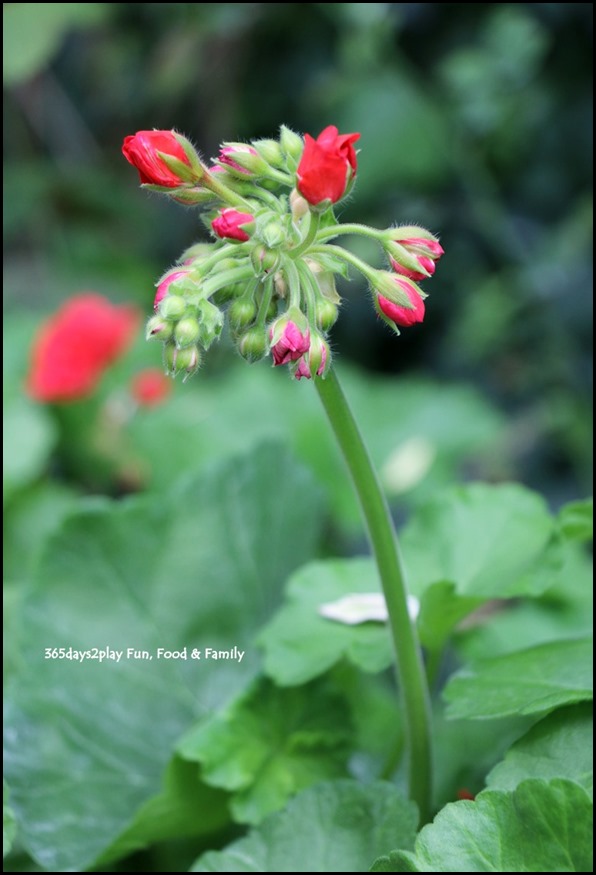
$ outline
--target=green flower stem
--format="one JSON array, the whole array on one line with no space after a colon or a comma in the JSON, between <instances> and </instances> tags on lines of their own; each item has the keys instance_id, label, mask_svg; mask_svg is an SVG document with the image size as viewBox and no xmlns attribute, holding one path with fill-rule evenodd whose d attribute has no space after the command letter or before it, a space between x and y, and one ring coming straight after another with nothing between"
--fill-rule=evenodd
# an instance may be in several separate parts
<instances>
[{"instance_id":1,"label":"green flower stem","mask_svg":"<svg viewBox=\"0 0 596 875\"><path fill-rule=\"evenodd\" d=\"M208 298L220 289L228 285L232 285L245 279L254 278L254 271L252 266L242 266L223 271L204 281L201 287L200 298Z\"/></svg>"},{"instance_id":2,"label":"green flower stem","mask_svg":"<svg viewBox=\"0 0 596 875\"><path fill-rule=\"evenodd\" d=\"M313 246L310 251L313 255L320 254L332 254L341 259L359 271L367 280L372 281L376 271L365 262L349 251L340 246L336 246L331 244L326 244L323 246Z\"/></svg>"},{"instance_id":3,"label":"green flower stem","mask_svg":"<svg viewBox=\"0 0 596 875\"><path fill-rule=\"evenodd\" d=\"M362 236L368 237L380 242L383 232L364 224L352 223L341 224L328 226L320 230L318 234L318 239L322 241L327 239L331 239L342 234L358 234Z\"/></svg>"},{"instance_id":4,"label":"green flower stem","mask_svg":"<svg viewBox=\"0 0 596 875\"><path fill-rule=\"evenodd\" d=\"M310 221L306 236L298 246L291 250L290 250L292 258L297 258L309 249L314 240L316 239L320 224L321 214L314 212L310 212Z\"/></svg>"},{"instance_id":5,"label":"green flower stem","mask_svg":"<svg viewBox=\"0 0 596 875\"><path fill-rule=\"evenodd\" d=\"M289 293L289 308L301 309L301 294L300 279L296 264L291 258L285 257L282 262L284 272L288 283Z\"/></svg>"},{"instance_id":6,"label":"green flower stem","mask_svg":"<svg viewBox=\"0 0 596 875\"><path fill-rule=\"evenodd\" d=\"M429 820L431 801L431 721L430 702L421 653L416 630L408 612L406 583L396 535L389 509L362 437L333 368L331 368L325 379L315 378L314 382L351 474L367 525L369 539L377 562L389 616L389 622L397 658L397 673L404 709L404 720L406 731L406 747L409 753L409 794L418 805L422 824Z\"/></svg>"},{"instance_id":7,"label":"green flower stem","mask_svg":"<svg viewBox=\"0 0 596 875\"><path fill-rule=\"evenodd\" d=\"M238 254L238 244L234 243L228 243L221 246L217 247L216 251L211 254L204 257L197 265L197 269L202 274L207 276L211 270L213 266L223 259ZM185 265L180 263L180 269L184 269ZM192 264L190 268L192 271Z\"/></svg>"},{"instance_id":8,"label":"green flower stem","mask_svg":"<svg viewBox=\"0 0 596 875\"><path fill-rule=\"evenodd\" d=\"M210 173L206 173L204 177L201 181L202 185L214 193L226 203L233 206L238 206L248 211L252 209L250 204L240 195L235 192L217 178L217 174Z\"/></svg>"},{"instance_id":9,"label":"green flower stem","mask_svg":"<svg viewBox=\"0 0 596 875\"><path fill-rule=\"evenodd\" d=\"M302 259L295 261L294 263L301 280L300 286L306 303L307 317L311 328L316 327L316 298L319 293L318 285L314 276Z\"/></svg>"},{"instance_id":10,"label":"green flower stem","mask_svg":"<svg viewBox=\"0 0 596 875\"><path fill-rule=\"evenodd\" d=\"M273 279L268 276L264 284L263 292L259 306L255 322L256 326L264 327L267 320L267 314L272 299L273 289Z\"/></svg>"}]
</instances>

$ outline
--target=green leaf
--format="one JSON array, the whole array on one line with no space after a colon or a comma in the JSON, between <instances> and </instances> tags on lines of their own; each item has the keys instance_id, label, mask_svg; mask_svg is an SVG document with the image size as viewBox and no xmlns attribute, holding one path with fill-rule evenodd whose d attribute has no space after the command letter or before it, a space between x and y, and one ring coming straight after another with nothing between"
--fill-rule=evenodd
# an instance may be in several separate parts
<instances>
[{"instance_id":1,"label":"green leaf","mask_svg":"<svg viewBox=\"0 0 596 875\"><path fill-rule=\"evenodd\" d=\"M145 803L138 811L133 821L95 863L97 870L150 844L174 838L178 839L211 833L226 826L229 822L228 801L227 794L207 786L199 780L199 771L195 765L175 756L168 765L165 774L162 792Z\"/></svg>"},{"instance_id":2,"label":"green leaf","mask_svg":"<svg viewBox=\"0 0 596 875\"><path fill-rule=\"evenodd\" d=\"M404 848L413 847L417 816L414 805L403 798L394 786L384 782L374 782L364 786L348 779L319 784L304 791L289 803L285 810L270 816L260 827L252 830L247 837L233 843L221 852L209 852L200 857L190 871L203 872L367 872L372 858L388 843L397 843Z\"/></svg>"},{"instance_id":3,"label":"green leaf","mask_svg":"<svg viewBox=\"0 0 596 875\"><path fill-rule=\"evenodd\" d=\"M592 630L593 604L593 571L591 561L582 545L568 542L560 543L555 539L549 546L535 569L536 574L552 582L547 591L539 598L498 605L494 604L491 612L480 618L478 623L457 634L457 649L465 662L484 658L487 653L496 656L550 641L589 636Z\"/></svg>"},{"instance_id":4,"label":"green leaf","mask_svg":"<svg viewBox=\"0 0 596 875\"><path fill-rule=\"evenodd\" d=\"M512 792L483 791L475 800L448 804L437 816L432 824L424 827L417 838L414 853L399 850L377 860L371 871L398 872L592 872L592 804L586 792L576 784L562 780L551 781L528 780Z\"/></svg>"},{"instance_id":5,"label":"green leaf","mask_svg":"<svg viewBox=\"0 0 596 875\"><path fill-rule=\"evenodd\" d=\"M259 679L248 692L240 696L221 712L191 730L178 746L180 755L201 763L203 778L208 784L234 792L230 807L235 819L243 823L258 824L266 816L282 807L290 796L318 781L345 775L350 740L349 713L345 700L329 689L327 684L316 683L302 688L281 690L265 679Z\"/></svg>"},{"instance_id":6,"label":"green leaf","mask_svg":"<svg viewBox=\"0 0 596 875\"><path fill-rule=\"evenodd\" d=\"M255 673L258 660L251 637L275 609L285 577L313 550L319 533L318 491L310 476L278 447L266 445L246 457L235 458L201 478L191 479L156 503L149 497L114 503L104 501L96 508L69 518L49 543L24 606L21 627L23 668L10 686L7 708L7 771L24 847L42 865L54 871L87 869L127 828L140 807L162 791L162 774L177 739L195 720L241 688ZM84 651L96 648L125 652L120 661L45 659L45 649L64 647ZM191 658L193 647L232 651L235 647L247 652L242 660L197 661ZM176 650L187 647L188 661L158 658L157 649ZM147 652L153 659L126 658L127 647Z\"/></svg>"},{"instance_id":7,"label":"green leaf","mask_svg":"<svg viewBox=\"0 0 596 875\"><path fill-rule=\"evenodd\" d=\"M592 644L591 638L552 642L479 662L456 673L445 687L444 696L448 703L447 716L451 718L494 718L517 714L524 715L538 713L592 698L593 679Z\"/></svg>"},{"instance_id":8,"label":"green leaf","mask_svg":"<svg viewBox=\"0 0 596 875\"><path fill-rule=\"evenodd\" d=\"M14 814L8 803L9 797L9 790L7 782L3 780L3 858L10 852L16 833L16 822Z\"/></svg>"},{"instance_id":9,"label":"green leaf","mask_svg":"<svg viewBox=\"0 0 596 875\"><path fill-rule=\"evenodd\" d=\"M559 525L562 532L567 538L582 541L587 541L593 539L593 498L582 500L569 503L563 507L559 513L558 518Z\"/></svg>"},{"instance_id":10,"label":"green leaf","mask_svg":"<svg viewBox=\"0 0 596 875\"><path fill-rule=\"evenodd\" d=\"M542 497L514 483L496 486L475 483L446 491L421 507L404 528L400 538L411 591L421 598L419 626L422 643L432 649L440 649L458 622L486 600L538 594L552 583L552 576L531 574L542 560L554 529L554 524Z\"/></svg>"},{"instance_id":11,"label":"green leaf","mask_svg":"<svg viewBox=\"0 0 596 875\"><path fill-rule=\"evenodd\" d=\"M593 776L593 717L591 704L583 703L555 711L533 726L530 731L515 743L507 753L503 762L499 763L488 775L487 784L491 789L512 790L527 778L563 778L576 781L592 796Z\"/></svg>"},{"instance_id":12,"label":"green leaf","mask_svg":"<svg viewBox=\"0 0 596 875\"><path fill-rule=\"evenodd\" d=\"M523 584L523 576L543 552L553 531L554 525L544 500L539 495L517 484L492 485L476 483L448 490L422 507L402 531L401 539L412 590L416 594L421 594L433 583L452 582L459 596L489 599L533 594Z\"/></svg>"},{"instance_id":13,"label":"green leaf","mask_svg":"<svg viewBox=\"0 0 596 875\"><path fill-rule=\"evenodd\" d=\"M54 423L46 409L29 401L24 397L17 397L7 400L4 412L3 443L3 486L5 499L11 497L13 493L35 480L45 469L57 437Z\"/></svg>"},{"instance_id":14,"label":"green leaf","mask_svg":"<svg viewBox=\"0 0 596 875\"><path fill-rule=\"evenodd\" d=\"M260 634L257 641L265 650L265 672L280 685L293 685L302 683L320 675L344 658L365 671L378 672L390 666L393 658L391 641L386 624L368 622L357 625L349 625L324 618L319 612L320 606L352 593L380 592L378 573L372 560L359 558L347 560L329 560L308 564L293 575L287 586L287 602Z\"/></svg>"}]
</instances>

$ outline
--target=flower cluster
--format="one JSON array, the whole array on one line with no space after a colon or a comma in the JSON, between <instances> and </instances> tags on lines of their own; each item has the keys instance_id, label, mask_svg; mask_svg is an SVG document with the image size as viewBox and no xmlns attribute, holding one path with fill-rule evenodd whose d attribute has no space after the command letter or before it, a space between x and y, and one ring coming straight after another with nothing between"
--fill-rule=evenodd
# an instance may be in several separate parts
<instances>
[{"instance_id":1,"label":"flower cluster","mask_svg":"<svg viewBox=\"0 0 596 875\"><path fill-rule=\"evenodd\" d=\"M163 342L166 373L190 375L199 368L204 351L219 337L226 317L239 354L252 363L270 354L275 366L287 365L295 379L324 377L332 363L328 334L337 317L340 300L334 279L352 265L368 280L377 314L395 330L423 321L426 295L417 283L431 276L443 251L436 237L416 225L378 230L365 225L337 224L333 207L349 194L356 178L358 133L340 134L335 126L329 126L315 139L306 133L303 138L282 125L279 138L240 143L224 143L217 158L206 164L186 138L174 131L142 131L125 139L122 153L137 168L142 186L163 193L183 204L203 207L212 235L211 242L194 244L158 281L153 314L147 326L147 337ZM378 270L331 241L346 232L375 238L385 254L389 269Z\"/></svg>"}]
</instances>

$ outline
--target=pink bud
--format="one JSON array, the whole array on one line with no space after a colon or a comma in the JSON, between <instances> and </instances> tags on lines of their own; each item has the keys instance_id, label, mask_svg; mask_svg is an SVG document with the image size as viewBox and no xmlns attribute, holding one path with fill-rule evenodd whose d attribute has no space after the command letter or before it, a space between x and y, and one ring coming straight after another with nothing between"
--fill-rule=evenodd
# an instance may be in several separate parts
<instances>
[{"instance_id":1,"label":"pink bud","mask_svg":"<svg viewBox=\"0 0 596 875\"><path fill-rule=\"evenodd\" d=\"M435 263L433 259L426 256L421 255L416 257L418 262L426 271L426 273L417 272L417 271L406 268L394 259L390 257L390 261L394 271L399 274L416 281L420 281L426 279L429 275L433 275L435 271Z\"/></svg>"},{"instance_id":2,"label":"pink bud","mask_svg":"<svg viewBox=\"0 0 596 875\"><path fill-rule=\"evenodd\" d=\"M212 223L212 227L218 237L233 239L242 242L248 241L250 237L242 227L255 221L253 214L242 213L230 208L225 208Z\"/></svg>"},{"instance_id":3,"label":"pink bud","mask_svg":"<svg viewBox=\"0 0 596 875\"><path fill-rule=\"evenodd\" d=\"M271 346L271 350L275 366L283 365L299 359L303 354L307 352L310 346L310 335L308 330L303 334L293 321L288 321L284 326L282 334L275 344ZM274 332L273 326L270 330L270 339L273 340Z\"/></svg>"},{"instance_id":4,"label":"pink bud","mask_svg":"<svg viewBox=\"0 0 596 875\"><path fill-rule=\"evenodd\" d=\"M243 167L233 160L234 155L239 152L243 152L254 155L258 155L257 151L253 148L248 146L242 147L241 146L233 147L228 146L221 148L218 160L222 163L231 167L239 172L250 175L251 171Z\"/></svg>"},{"instance_id":5,"label":"pink bud","mask_svg":"<svg viewBox=\"0 0 596 875\"><path fill-rule=\"evenodd\" d=\"M298 361L298 365L294 373L294 377L298 380L302 378L311 379L311 371L306 356L303 355ZM316 372L317 376L320 376L324 373L327 359L327 350L326 345L322 344L321 347L321 362Z\"/></svg>"},{"instance_id":6,"label":"pink bud","mask_svg":"<svg viewBox=\"0 0 596 875\"><path fill-rule=\"evenodd\" d=\"M157 310L160 303L168 294L168 290L170 285L181 277L186 276L190 271L176 271L166 276L159 284L154 300L154 310Z\"/></svg>"},{"instance_id":7,"label":"pink bud","mask_svg":"<svg viewBox=\"0 0 596 875\"><path fill-rule=\"evenodd\" d=\"M410 238L398 241L401 245L409 249L426 251L430 256L436 260L444 254L444 250L437 241L424 238Z\"/></svg>"},{"instance_id":8,"label":"pink bud","mask_svg":"<svg viewBox=\"0 0 596 875\"><path fill-rule=\"evenodd\" d=\"M381 295L378 295L377 300L378 305L383 314L398 325L404 327L408 327L416 323L423 321L425 313L425 307L423 299L413 287L408 282L396 279L396 283L405 291L409 299L413 305L413 309L409 309L398 305L390 301Z\"/></svg>"}]
</instances>

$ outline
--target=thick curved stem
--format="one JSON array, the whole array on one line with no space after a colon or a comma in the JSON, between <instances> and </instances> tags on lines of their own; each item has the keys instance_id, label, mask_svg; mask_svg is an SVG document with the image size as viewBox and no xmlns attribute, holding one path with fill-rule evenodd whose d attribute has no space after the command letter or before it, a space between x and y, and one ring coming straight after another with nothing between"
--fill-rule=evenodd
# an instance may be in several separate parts
<instances>
[{"instance_id":1,"label":"thick curved stem","mask_svg":"<svg viewBox=\"0 0 596 875\"><path fill-rule=\"evenodd\" d=\"M404 711L406 731L406 746L409 757L408 769L410 797L418 804L422 824L430 818L432 773L431 726L430 702L417 632L408 612L406 583L395 530L388 506L359 430L335 372L331 369L325 379L315 378L314 382L351 474L367 525L369 538L378 567L389 616L389 623L396 653L397 673Z\"/></svg>"}]
</instances>

